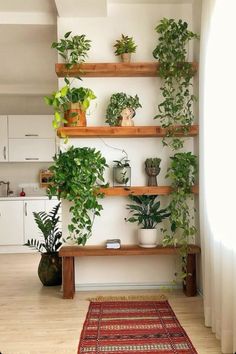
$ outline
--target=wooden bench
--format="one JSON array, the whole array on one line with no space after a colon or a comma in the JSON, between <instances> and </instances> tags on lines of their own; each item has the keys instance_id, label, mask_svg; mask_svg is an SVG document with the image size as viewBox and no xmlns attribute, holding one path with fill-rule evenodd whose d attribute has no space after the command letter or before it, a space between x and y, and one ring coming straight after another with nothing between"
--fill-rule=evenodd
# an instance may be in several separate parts
<instances>
[{"instance_id":1,"label":"wooden bench","mask_svg":"<svg viewBox=\"0 0 236 354\"><path fill-rule=\"evenodd\" d=\"M63 270L63 299L73 299L75 291L74 257L103 256L137 256L160 255L174 255L178 254L178 247L164 247L160 246L155 248L142 248L136 245L122 245L120 249L107 249L103 246L65 246L61 247L59 254L62 258ZM200 247L195 245L189 245L187 259L187 273L186 284L183 285L183 289L186 296L195 296L197 292L196 279L196 254L200 253Z\"/></svg>"}]
</instances>

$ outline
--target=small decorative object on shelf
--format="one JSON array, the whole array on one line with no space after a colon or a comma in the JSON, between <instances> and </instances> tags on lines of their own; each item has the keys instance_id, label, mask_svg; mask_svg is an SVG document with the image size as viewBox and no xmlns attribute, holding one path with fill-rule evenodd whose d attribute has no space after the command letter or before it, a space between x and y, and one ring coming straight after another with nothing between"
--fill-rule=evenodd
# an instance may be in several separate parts
<instances>
[{"instance_id":1,"label":"small decorative object on shelf","mask_svg":"<svg viewBox=\"0 0 236 354\"><path fill-rule=\"evenodd\" d=\"M24 191L24 189L23 187L20 193L20 197L24 197L26 194Z\"/></svg>"},{"instance_id":2,"label":"small decorative object on shelf","mask_svg":"<svg viewBox=\"0 0 236 354\"><path fill-rule=\"evenodd\" d=\"M127 186L127 185L131 186L131 168L129 162L129 160L125 157L124 156L121 160L117 160L113 161L115 164L115 166L113 166L113 186Z\"/></svg>"},{"instance_id":3,"label":"small decorative object on shelf","mask_svg":"<svg viewBox=\"0 0 236 354\"><path fill-rule=\"evenodd\" d=\"M120 93L115 93L111 96L110 101L107 108L106 115L106 123L107 123L111 126L133 126L134 124L132 120L135 114L136 109L140 107L142 107L139 101L139 97L136 95L133 97L122 92L118 92Z\"/></svg>"},{"instance_id":4,"label":"small decorative object on shelf","mask_svg":"<svg viewBox=\"0 0 236 354\"><path fill-rule=\"evenodd\" d=\"M41 188L48 187L49 184L51 183L52 173L51 171L47 169L44 169L40 171L39 176L39 183Z\"/></svg>"},{"instance_id":5,"label":"small decorative object on shelf","mask_svg":"<svg viewBox=\"0 0 236 354\"><path fill-rule=\"evenodd\" d=\"M160 165L161 159L159 158L147 158L145 162L145 170L148 176L148 186L157 186L157 176L160 172Z\"/></svg>"},{"instance_id":6,"label":"small decorative object on shelf","mask_svg":"<svg viewBox=\"0 0 236 354\"><path fill-rule=\"evenodd\" d=\"M133 38L134 37L129 37L122 34L121 37L121 39L117 40L114 46L115 50L115 55L118 56L120 55L121 59L122 62L129 63L131 59L131 53L135 53L136 51L137 46L134 41Z\"/></svg>"},{"instance_id":7,"label":"small decorative object on shelf","mask_svg":"<svg viewBox=\"0 0 236 354\"><path fill-rule=\"evenodd\" d=\"M109 249L119 249L121 246L121 240L119 239L108 239L106 242L106 248Z\"/></svg>"}]
</instances>

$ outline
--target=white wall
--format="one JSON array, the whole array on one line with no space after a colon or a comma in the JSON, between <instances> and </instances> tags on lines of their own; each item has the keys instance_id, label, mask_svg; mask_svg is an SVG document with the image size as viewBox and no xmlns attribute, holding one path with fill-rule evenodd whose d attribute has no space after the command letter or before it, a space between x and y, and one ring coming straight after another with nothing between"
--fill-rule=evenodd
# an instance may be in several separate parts
<instances>
[{"instance_id":1,"label":"white wall","mask_svg":"<svg viewBox=\"0 0 236 354\"><path fill-rule=\"evenodd\" d=\"M157 35L154 29L162 17L169 17L186 20L192 28L192 4L173 5L141 4L132 5L110 4L108 8L108 17L92 18L58 18L58 38L62 38L65 33L72 30L73 34L86 34L88 38L92 40L92 48L89 54L89 62L112 62L120 60L113 53L113 43L120 37L121 33L133 36L138 46L137 53L133 55L133 61L153 61L152 52L157 42ZM120 288L130 286L138 287L172 283L177 264L176 257L107 257L85 258L76 263L76 281L83 289L87 286L112 287L116 286ZM137 110L134 121L136 125L159 125L158 121L152 119L157 112L157 106L160 101L160 79L156 78L88 78L83 80L82 85L92 88L97 96L97 105L92 108L88 121L88 125L104 125L106 107L112 93L122 91L132 95L137 93L144 108ZM132 185L146 185L143 163L147 157L162 157L162 170L158 180L160 185L169 183L164 178L169 161L168 157L171 153L167 148L163 149L161 139L148 138L144 139L139 139L75 139L68 141L75 146L93 146L102 151L110 166L113 160L121 157L122 153L106 146L103 142L127 151L132 167ZM136 225L125 223L124 218L128 215L125 206L128 199L121 197L107 197L103 202L104 209L101 218L96 218L93 235L87 244L101 244L108 238L119 237L123 244L129 244L136 243ZM69 221L68 207L67 203L63 203L63 221L64 235L67 235L66 226ZM193 139L187 139L186 150L193 150ZM111 183L111 169L106 172L106 178ZM162 197L163 205L167 203L168 197ZM59 86L63 86L63 80L59 79Z\"/></svg>"}]
</instances>

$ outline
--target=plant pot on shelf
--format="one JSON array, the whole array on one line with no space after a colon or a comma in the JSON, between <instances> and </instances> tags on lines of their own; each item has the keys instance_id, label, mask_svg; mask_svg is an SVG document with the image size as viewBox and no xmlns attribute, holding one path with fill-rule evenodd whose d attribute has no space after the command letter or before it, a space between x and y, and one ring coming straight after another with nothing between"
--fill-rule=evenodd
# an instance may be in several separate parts
<instances>
[{"instance_id":1,"label":"plant pot on shelf","mask_svg":"<svg viewBox=\"0 0 236 354\"><path fill-rule=\"evenodd\" d=\"M114 166L113 169L113 185L116 186L127 186L128 183L130 186L131 180L131 167L129 166Z\"/></svg>"},{"instance_id":2,"label":"plant pot on shelf","mask_svg":"<svg viewBox=\"0 0 236 354\"><path fill-rule=\"evenodd\" d=\"M130 63L131 59L131 53L124 53L120 55L121 59L122 62L126 63Z\"/></svg>"},{"instance_id":3,"label":"plant pot on shelf","mask_svg":"<svg viewBox=\"0 0 236 354\"><path fill-rule=\"evenodd\" d=\"M62 283L62 263L61 259L58 254L58 252L54 252L52 253L42 253L41 255L41 259L38 268L38 275L41 281L44 286L52 286L61 285Z\"/></svg>"},{"instance_id":4,"label":"plant pot on shelf","mask_svg":"<svg viewBox=\"0 0 236 354\"><path fill-rule=\"evenodd\" d=\"M87 125L86 118L86 112L81 108L81 104L79 103L71 103L70 105L70 109L69 109L66 111L64 116L67 121L68 122L64 124L65 127L80 126L85 126Z\"/></svg>"},{"instance_id":5,"label":"plant pot on shelf","mask_svg":"<svg viewBox=\"0 0 236 354\"><path fill-rule=\"evenodd\" d=\"M139 229L138 232L138 238L139 246L145 248L155 248L159 243L160 245L160 237L157 232L157 229Z\"/></svg>"}]
</instances>

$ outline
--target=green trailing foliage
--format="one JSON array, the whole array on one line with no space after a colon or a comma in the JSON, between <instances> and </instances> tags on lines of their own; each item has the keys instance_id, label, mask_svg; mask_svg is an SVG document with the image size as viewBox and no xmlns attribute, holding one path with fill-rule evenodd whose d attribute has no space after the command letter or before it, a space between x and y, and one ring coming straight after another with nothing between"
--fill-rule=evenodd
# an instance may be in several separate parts
<instances>
[{"instance_id":1,"label":"green trailing foliage","mask_svg":"<svg viewBox=\"0 0 236 354\"><path fill-rule=\"evenodd\" d=\"M106 123L107 123L111 126L119 126L119 118L120 120L122 110L126 108L132 108L135 112L137 108L142 107L139 101L139 99L138 95L132 96L122 92L118 92L120 93L116 93L112 94L111 98L106 111Z\"/></svg>"},{"instance_id":2,"label":"green trailing foliage","mask_svg":"<svg viewBox=\"0 0 236 354\"><path fill-rule=\"evenodd\" d=\"M124 220L128 222L135 223L142 226L140 228L147 229L155 229L156 225L162 222L162 220L170 216L170 213L167 208L160 209L160 201L157 201L158 197L154 195L146 195L136 196L130 195L129 197L132 202L135 202L135 204L127 204L127 208L132 215Z\"/></svg>"},{"instance_id":3,"label":"green trailing foliage","mask_svg":"<svg viewBox=\"0 0 236 354\"><path fill-rule=\"evenodd\" d=\"M191 63L186 62L187 52L187 44L193 39L199 39L198 35L188 30L188 24L181 20L176 21L172 19L163 18L155 29L159 36L159 41L153 52L154 58L160 62L159 73L163 83L161 89L163 100L158 106L159 113L153 118L159 119L163 128L167 128L167 133L163 140L164 146L170 146L173 150L177 150L183 147L183 139L174 136L178 133L187 134L194 120L193 108L193 104L196 100L196 96L192 94L191 90L194 71ZM184 128L178 128L177 125L182 125Z\"/></svg>"},{"instance_id":4,"label":"green trailing foliage","mask_svg":"<svg viewBox=\"0 0 236 354\"><path fill-rule=\"evenodd\" d=\"M71 36L71 31L66 33L62 39L61 38L59 42L53 42L52 44L52 48L58 49L57 50L60 56L64 59L66 64L66 68L70 69L72 68L74 64L79 64L84 62L88 55L88 51L90 50L91 46L91 40L87 39L85 34L79 35Z\"/></svg>"},{"instance_id":5,"label":"green trailing foliage","mask_svg":"<svg viewBox=\"0 0 236 354\"><path fill-rule=\"evenodd\" d=\"M67 238L79 244L85 245L87 240L92 235L92 228L95 216L99 216L103 206L98 201L98 199L103 197L99 190L100 185L104 183L104 179L103 175L104 171L107 166L105 159L100 152L88 147L78 148L71 147L65 152L61 152L56 156L54 158L54 165L49 168L53 175L51 180L52 184L47 191L50 198L55 195L60 199L64 199L72 203L70 207L71 221L68 227L69 235Z\"/></svg>"},{"instance_id":6,"label":"green trailing foliage","mask_svg":"<svg viewBox=\"0 0 236 354\"><path fill-rule=\"evenodd\" d=\"M171 194L171 200L169 206L170 214L171 234L165 233L163 241L163 246L174 245L180 245L180 252L183 262L182 261L183 270L182 277L186 278L186 271L187 249L190 237L196 234L197 230L194 224L194 218L189 207L188 203L193 197L192 191L191 191L196 179L197 169L197 157L190 152L186 152L182 153L176 153L171 159L171 164L168 169L166 177L170 178L172 182L173 191Z\"/></svg>"},{"instance_id":7,"label":"green trailing foliage","mask_svg":"<svg viewBox=\"0 0 236 354\"><path fill-rule=\"evenodd\" d=\"M34 218L36 223L44 238L44 242L34 239L30 239L23 245L33 248L37 250L41 253L52 253L57 252L61 245L61 241L62 233L58 228L59 218L58 211L60 207L60 203L58 203L52 210L48 215L45 211L39 212L33 212Z\"/></svg>"},{"instance_id":8,"label":"green trailing foliage","mask_svg":"<svg viewBox=\"0 0 236 354\"><path fill-rule=\"evenodd\" d=\"M115 55L117 56L126 53L135 53L136 51L137 46L134 41L133 37L129 37L122 34L121 37L121 39L115 41L117 42L114 45L115 51Z\"/></svg>"}]
</instances>

